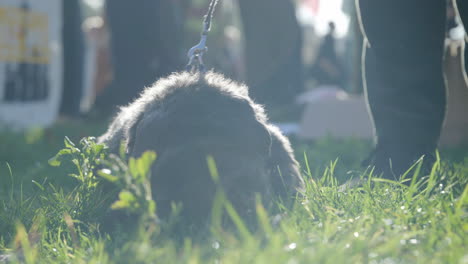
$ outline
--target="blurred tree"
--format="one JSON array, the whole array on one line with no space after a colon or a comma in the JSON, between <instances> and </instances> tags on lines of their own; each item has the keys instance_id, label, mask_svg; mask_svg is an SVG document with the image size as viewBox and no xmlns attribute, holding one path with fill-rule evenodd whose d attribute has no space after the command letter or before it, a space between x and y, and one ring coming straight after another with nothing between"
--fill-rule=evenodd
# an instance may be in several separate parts
<instances>
[{"instance_id":1,"label":"blurred tree","mask_svg":"<svg viewBox=\"0 0 468 264\"><path fill-rule=\"evenodd\" d=\"M112 0L106 2L104 9L110 33L111 58L114 71L114 79L110 86L97 100L96 107L105 111L114 111L116 106L126 104L134 99L145 86L149 86L160 77L174 71L179 70L184 66L183 51L181 46L182 30L180 11L174 0L139 0L135 1L121 0Z\"/></svg>"},{"instance_id":2,"label":"blurred tree","mask_svg":"<svg viewBox=\"0 0 468 264\"><path fill-rule=\"evenodd\" d=\"M83 82L83 71L84 41L84 37L81 26L82 22L80 0L64 0L62 5L63 13L62 42L63 40L63 89L62 100L60 109L60 113L67 116L75 117L80 114L80 101L82 96Z\"/></svg>"},{"instance_id":3,"label":"blurred tree","mask_svg":"<svg viewBox=\"0 0 468 264\"><path fill-rule=\"evenodd\" d=\"M295 8L291 0L239 0L239 4L244 30L246 52L247 82L250 88L250 94L258 101L269 106L284 105L292 102L295 96L303 90L302 47L302 33L295 16Z\"/></svg>"}]
</instances>

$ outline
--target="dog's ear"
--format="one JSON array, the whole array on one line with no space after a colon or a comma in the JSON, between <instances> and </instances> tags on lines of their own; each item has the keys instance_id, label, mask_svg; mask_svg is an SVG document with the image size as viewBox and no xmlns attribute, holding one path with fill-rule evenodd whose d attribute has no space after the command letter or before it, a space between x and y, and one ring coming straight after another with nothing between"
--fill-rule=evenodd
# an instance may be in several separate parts
<instances>
[{"instance_id":1,"label":"dog's ear","mask_svg":"<svg viewBox=\"0 0 468 264\"><path fill-rule=\"evenodd\" d=\"M299 165L294 157L293 150L288 140L275 125L267 125L271 136L271 150L268 162L268 165L271 172L273 186L276 193L283 197L292 197L297 192L304 192L305 184L299 170Z\"/></svg>"},{"instance_id":2,"label":"dog's ear","mask_svg":"<svg viewBox=\"0 0 468 264\"><path fill-rule=\"evenodd\" d=\"M167 118L166 113L158 110L146 112L137 117L137 121L127 130L131 134L128 138L128 154L133 157L138 157L148 150L155 151L159 153L163 152L165 146L177 133L177 129L169 129L172 118Z\"/></svg>"},{"instance_id":3,"label":"dog's ear","mask_svg":"<svg viewBox=\"0 0 468 264\"><path fill-rule=\"evenodd\" d=\"M126 145L126 154L129 155L133 153L136 140L137 128L144 116L144 113L141 113L140 115L136 117L136 118L129 126L126 131L127 135L126 136L127 140Z\"/></svg>"}]
</instances>

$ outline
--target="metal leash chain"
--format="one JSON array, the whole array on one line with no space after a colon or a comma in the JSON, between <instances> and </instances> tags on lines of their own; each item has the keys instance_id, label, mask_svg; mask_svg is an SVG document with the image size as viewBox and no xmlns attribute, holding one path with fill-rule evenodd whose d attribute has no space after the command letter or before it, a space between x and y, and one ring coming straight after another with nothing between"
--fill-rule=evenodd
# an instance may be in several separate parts
<instances>
[{"instance_id":1,"label":"metal leash chain","mask_svg":"<svg viewBox=\"0 0 468 264\"><path fill-rule=\"evenodd\" d=\"M207 36L211 28L211 24L215 8L219 0L211 0L207 13L204 17L203 24L203 30L202 30L200 42L189 50L187 54L189 61L185 70L194 72L195 71L205 72L206 70L205 66L203 62L203 55L208 49L206 45Z\"/></svg>"}]
</instances>

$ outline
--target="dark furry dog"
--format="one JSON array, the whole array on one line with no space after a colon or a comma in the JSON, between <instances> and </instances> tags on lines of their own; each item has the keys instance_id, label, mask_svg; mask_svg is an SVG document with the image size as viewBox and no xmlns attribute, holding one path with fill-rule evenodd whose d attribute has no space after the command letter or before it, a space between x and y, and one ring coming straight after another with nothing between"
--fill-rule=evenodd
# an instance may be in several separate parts
<instances>
[{"instance_id":1,"label":"dark furry dog","mask_svg":"<svg viewBox=\"0 0 468 264\"><path fill-rule=\"evenodd\" d=\"M172 202L183 203L182 215L194 221L205 219L210 213L216 188L207 166L207 155L213 156L220 176L220 183L228 199L241 215L247 215L254 210L256 193L260 194L265 205L271 205L273 198L279 196L285 201L291 201L304 184L289 142L274 125L269 123L262 107L249 99L247 87L231 81L216 73L196 74L185 72L173 74L156 82L153 86L146 89L137 100L122 109L113 121L106 133L99 138L100 143L106 143L112 152L117 152L122 141L126 143L127 151L130 156L139 157L144 151L151 150L156 152L158 157L152 168L152 179L153 197L158 207L158 215L163 218L169 214Z\"/></svg>"}]
</instances>

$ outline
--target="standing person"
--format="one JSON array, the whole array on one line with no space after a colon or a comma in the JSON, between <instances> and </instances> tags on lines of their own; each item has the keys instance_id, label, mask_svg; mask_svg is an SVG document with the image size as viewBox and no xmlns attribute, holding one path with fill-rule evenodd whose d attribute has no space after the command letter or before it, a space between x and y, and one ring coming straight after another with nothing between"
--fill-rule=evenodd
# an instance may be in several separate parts
<instances>
[{"instance_id":1,"label":"standing person","mask_svg":"<svg viewBox=\"0 0 468 264\"><path fill-rule=\"evenodd\" d=\"M374 165L379 172L383 172L386 178L396 179L410 167L412 163L423 155L426 155L426 165L431 164L431 157L437 145L441 130L446 108L446 96L442 66L445 33L446 13L446 3L442 0L392 0L358 0L361 26L366 38L363 50L365 54L365 85L369 106L373 117L376 137L376 147L368 161L369 165ZM466 14L468 1L459 0L458 4L465 24L467 23Z\"/></svg>"},{"instance_id":2,"label":"standing person","mask_svg":"<svg viewBox=\"0 0 468 264\"><path fill-rule=\"evenodd\" d=\"M343 88L343 71L341 63L338 58L336 51L335 30L335 23L331 22L329 24L329 31L323 39L316 60L314 64L310 70L310 75L317 81L319 85L330 85L337 86Z\"/></svg>"}]
</instances>

